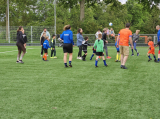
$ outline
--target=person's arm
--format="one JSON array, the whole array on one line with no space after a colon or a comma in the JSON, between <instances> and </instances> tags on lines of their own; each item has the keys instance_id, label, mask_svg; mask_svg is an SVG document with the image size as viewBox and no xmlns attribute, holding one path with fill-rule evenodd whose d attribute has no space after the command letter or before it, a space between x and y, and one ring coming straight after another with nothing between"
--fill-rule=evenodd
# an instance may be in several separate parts
<instances>
[{"instance_id":1,"label":"person's arm","mask_svg":"<svg viewBox=\"0 0 160 119\"><path fill-rule=\"evenodd\" d=\"M131 49L133 49L133 45L132 36L131 34L129 37L129 40L131 45Z\"/></svg>"},{"instance_id":2,"label":"person's arm","mask_svg":"<svg viewBox=\"0 0 160 119\"><path fill-rule=\"evenodd\" d=\"M77 41L81 42L79 41L83 42L82 41L80 37L80 34L77 34Z\"/></svg>"},{"instance_id":3,"label":"person's arm","mask_svg":"<svg viewBox=\"0 0 160 119\"><path fill-rule=\"evenodd\" d=\"M117 39L117 43L116 47L118 48L119 47L119 43L120 35L119 33Z\"/></svg>"},{"instance_id":4,"label":"person's arm","mask_svg":"<svg viewBox=\"0 0 160 119\"><path fill-rule=\"evenodd\" d=\"M70 36L71 43L74 45L73 37L73 33L71 32L69 36Z\"/></svg>"}]
</instances>

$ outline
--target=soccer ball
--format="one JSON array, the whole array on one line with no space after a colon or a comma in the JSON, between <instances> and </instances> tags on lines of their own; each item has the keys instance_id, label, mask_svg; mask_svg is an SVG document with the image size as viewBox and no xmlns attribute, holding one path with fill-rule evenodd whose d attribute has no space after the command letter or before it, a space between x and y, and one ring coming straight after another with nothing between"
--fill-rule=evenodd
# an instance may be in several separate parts
<instances>
[{"instance_id":1,"label":"soccer ball","mask_svg":"<svg viewBox=\"0 0 160 119\"><path fill-rule=\"evenodd\" d=\"M110 26L114 25L110 22L109 25Z\"/></svg>"}]
</instances>

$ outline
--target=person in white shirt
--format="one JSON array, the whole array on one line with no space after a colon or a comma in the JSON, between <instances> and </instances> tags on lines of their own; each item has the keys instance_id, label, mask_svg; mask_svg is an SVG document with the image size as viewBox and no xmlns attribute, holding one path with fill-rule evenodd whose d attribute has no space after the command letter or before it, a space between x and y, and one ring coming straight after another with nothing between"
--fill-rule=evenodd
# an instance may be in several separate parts
<instances>
[{"instance_id":1,"label":"person in white shirt","mask_svg":"<svg viewBox=\"0 0 160 119\"><path fill-rule=\"evenodd\" d=\"M95 37L96 35L96 39L98 39L98 34L102 34L102 31L101 33L100 29L96 32Z\"/></svg>"}]
</instances>

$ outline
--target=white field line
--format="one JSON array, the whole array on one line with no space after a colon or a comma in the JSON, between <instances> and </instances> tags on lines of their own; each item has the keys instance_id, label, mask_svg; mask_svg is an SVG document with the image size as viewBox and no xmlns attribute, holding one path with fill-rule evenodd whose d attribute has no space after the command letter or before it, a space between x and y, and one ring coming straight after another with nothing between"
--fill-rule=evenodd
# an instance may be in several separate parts
<instances>
[{"instance_id":1,"label":"white field line","mask_svg":"<svg viewBox=\"0 0 160 119\"><path fill-rule=\"evenodd\" d=\"M5 53L17 51L19 50L14 50L10 51L0 52L1 53ZM33 48L26 48L29 49L35 49Z\"/></svg>"}]
</instances>

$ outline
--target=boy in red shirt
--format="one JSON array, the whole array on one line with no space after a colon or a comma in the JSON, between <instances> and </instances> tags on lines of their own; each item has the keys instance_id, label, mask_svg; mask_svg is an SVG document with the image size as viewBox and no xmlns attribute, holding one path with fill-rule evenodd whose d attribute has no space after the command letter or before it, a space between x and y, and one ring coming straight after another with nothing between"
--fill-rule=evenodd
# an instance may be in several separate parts
<instances>
[{"instance_id":1,"label":"boy in red shirt","mask_svg":"<svg viewBox=\"0 0 160 119\"><path fill-rule=\"evenodd\" d=\"M150 56L150 54L152 54L155 60L153 61L158 62L156 59L155 52L154 44L152 40L152 37L148 37L148 42L149 40L148 44L149 48L148 50L149 50L147 54L149 58L148 62L152 60Z\"/></svg>"}]
</instances>

